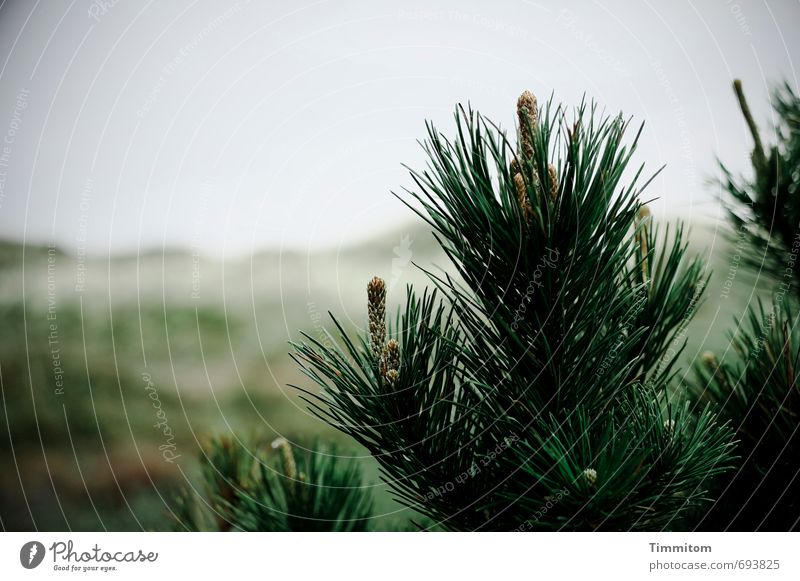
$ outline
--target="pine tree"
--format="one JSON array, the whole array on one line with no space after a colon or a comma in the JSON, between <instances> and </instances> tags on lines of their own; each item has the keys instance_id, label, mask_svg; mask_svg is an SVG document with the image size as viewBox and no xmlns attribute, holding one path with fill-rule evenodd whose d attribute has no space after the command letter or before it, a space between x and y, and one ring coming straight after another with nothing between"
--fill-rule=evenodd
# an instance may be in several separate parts
<instances>
[{"instance_id":1,"label":"pine tree","mask_svg":"<svg viewBox=\"0 0 800 581\"><path fill-rule=\"evenodd\" d=\"M685 342L684 331L707 281L700 260L687 258L683 228L659 232L641 198L643 167L628 168L640 134L626 142L630 122L600 115L594 106L582 104L571 114L549 101L541 111L533 95L526 91L518 100L516 148L500 128L471 109L457 108L455 138L451 140L430 125L424 146L430 161L426 170L411 172L416 187L400 197L429 224L456 272L428 272L434 290L406 290L405 303L387 323L387 290L380 277L370 280L367 291L368 332L353 337L334 317L336 335L323 343L309 336L294 348L303 370L321 391L303 390L313 411L367 448L379 462L385 479L400 501L449 530L665 530L691 527L700 510L707 509L710 482L733 464L731 432L709 409L692 415L683 387L675 382L676 362Z\"/></svg>"},{"instance_id":2,"label":"pine tree","mask_svg":"<svg viewBox=\"0 0 800 581\"><path fill-rule=\"evenodd\" d=\"M238 438L223 436L212 439L200 454L202 484L178 496L173 513L176 530L205 531L259 531L278 532L301 531L363 531L369 528L373 504L369 489L365 488L357 465L352 461L339 458L335 447L326 447L315 444L308 448L293 446L284 438L277 438L268 447L261 441L245 442Z\"/></svg>"},{"instance_id":3,"label":"pine tree","mask_svg":"<svg viewBox=\"0 0 800 581\"><path fill-rule=\"evenodd\" d=\"M777 121L775 129L776 142L766 151L739 82L735 81L734 86L744 117L755 141L752 156L752 178L735 176L723 166L723 190L729 195L725 199L734 231L731 238L743 235L753 253L736 251L745 258L742 262L767 279L775 289L772 301L750 307L731 335L731 349L720 357L708 352L697 366L696 394L700 402L712 404L736 429L741 467L719 491L720 498L703 520L703 527L713 530L796 530L800 524L800 468L797 463L800 452L800 387L797 382L796 371L800 362L800 329L798 325L798 300L800 296L800 268L797 255L800 245L800 100L786 84L772 94Z\"/></svg>"},{"instance_id":4,"label":"pine tree","mask_svg":"<svg viewBox=\"0 0 800 581\"><path fill-rule=\"evenodd\" d=\"M749 179L733 174L724 164L720 165L723 176L721 187L728 196L725 201L730 220L735 229L734 237L744 234L754 252L744 256L744 262L750 267L792 287L794 294L800 294L800 262L786 259L796 255L800 244L800 206L798 202L800 183L800 101L789 85L785 84L774 90L772 102L775 112L775 144L766 150L744 95L741 82L736 79L734 88L744 118L755 142L751 156L753 177Z\"/></svg>"}]
</instances>

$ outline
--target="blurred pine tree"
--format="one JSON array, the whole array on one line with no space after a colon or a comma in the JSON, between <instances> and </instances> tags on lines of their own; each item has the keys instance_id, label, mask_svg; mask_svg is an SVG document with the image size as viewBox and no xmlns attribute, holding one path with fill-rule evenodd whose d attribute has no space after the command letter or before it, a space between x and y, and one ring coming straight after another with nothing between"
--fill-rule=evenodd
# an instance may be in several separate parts
<instances>
[{"instance_id":1,"label":"blurred pine tree","mask_svg":"<svg viewBox=\"0 0 800 581\"><path fill-rule=\"evenodd\" d=\"M238 438L224 436L213 439L201 453L202 485L180 495L173 509L176 531L258 531L279 532L302 531L363 531L369 528L373 505L370 490L364 486L360 472L354 461L339 458L335 448L315 444L308 448L293 446L283 437L273 441L269 448L258 440L246 443Z\"/></svg>"},{"instance_id":2,"label":"blurred pine tree","mask_svg":"<svg viewBox=\"0 0 800 581\"><path fill-rule=\"evenodd\" d=\"M717 492L721 497L702 522L703 527L711 530L774 531L796 530L800 524L800 468L797 463L800 452L800 393L796 373L800 359L800 329L798 325L798 300L800 296L800 190L800 100L787 83L774 91L772 100L775 113L775 143L766 150L743 93L741 83L735 80L734 88L746 122L754 139L751 178L735 176L723 165L722 189L735 236L744 235L752 252L740 252L744 263L774 286L772 305L760 303L750 307L731 335L731 349L719 357L709 352L697 366L696 398L703 404L711 403L736 429L741 467Z\"/></svg>"}]
</instances>

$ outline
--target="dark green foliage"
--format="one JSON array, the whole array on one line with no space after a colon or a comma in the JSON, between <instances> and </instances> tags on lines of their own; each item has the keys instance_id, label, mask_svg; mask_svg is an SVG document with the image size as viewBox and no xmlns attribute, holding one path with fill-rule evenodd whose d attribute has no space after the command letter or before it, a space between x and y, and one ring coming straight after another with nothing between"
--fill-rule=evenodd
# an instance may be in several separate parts
<instances>
[{"instance_id":1,"label":"dark green foliage","mask_svg":"<svg viewBox=\"0 0 800 581\"><path fill-rule=\"evenodd\" d=\"M796 309L787 301L781 301L768 311L763 304L749 310L745 321L737 321L737 333L732 336L732 352L720 361L708 353L703 363L697 367L699 400L713 403L736 427L742 466L720 490L721 497L703 525L709 529L756 530L795 530L800 522L800 468L796 460L800 457L800 433L798 427L800 408L800 389L796 375L800 361L800 333Z\"/></svg>"},{"instance_id":2,"label":"dark green foliage","mask_svg":"<svg viewBox=\"0 0 800 581\"><path fill-rule=\"evenodd\" d=\"M361 474L353 461L338 457L335 449L316 446L306 449L291 445L284 440L275 440L271 449L261 443L250 445L229 437L220 437L211 441L201 456L203 489L184 493L178 500L174 508L179 530L254 531L367 531L372 513L371 493L362 482Z\"/></svg>"},{"instance_id":3,"label":"dark green foliage","mask_svg":"<svg viewBox=\"0 0 800 581\"><path fill-rule=\"evenodd\" d=\"M547 103L540 120L531 94L524 94L518 111L521 129L516 153L499 128L470 110L456 113L457 138L451 141L429 125L425 148L431 161L427 170L412 173L416 186L411 207L430 224L459 276L429 273L438 291L417 295L409 288L405 307L388 328L387 338L399 342L400 363L396 375L389 372L386 355L374 351L375 334L352 339L337 322L339 348L310 337L296 348L304 372L324 390L308 399L318 414L371 450L399 499L449 530L662 530L690 526L692 515L704 504L711 479L731 464L731 431L716 423L712 414L688 415L681 393L670 403L667 393L677 355L683 347L682 327L690 319L705 282L700 262L686 259L682 230L659 238L642 208L639 167L625 185L622 181L639 135L625 145L626 121L598 116L593 107L580 106L570 123L562 109ZM370 282L370 330L381 328L373 318L383 281Z\"/></svg>"},{"instance_id":4,"label":"dark green foliage","mask_svg":"<svg viewBox=\"0 0 800 581\"><path fill-rule=\"evenodd\" d=\"M753 251L744 255L744 262L758 271L771 275L775 280L793 287L793 292L800 292L800 264L795 260L788 262L789 253L797 254L800 244L800 129L800 100L787 83L774 91L772 101L775 112L775 143L766 150L744 97L740 82L736 81L734 85L745 119L752 133L755 145L751 157L753 176L748 179L733 174L725 165L720 165L723 175L722 188L726 192L730 219L735 228L734 237L743 232Z\"/></svg>"},{"instance_id":5,"label":"dark green foliage","mask_svg":"<svg viewBox=\"0 0 800 581\"><path fill-rule=\"evenodd\" d=\"M775 91L773 97L776 142L766 151L743 94L741 84L736 80L734 86L743 114L755 141L752 157L753 179L736 178L723 166L725 178L722 185L727 193L732 226L744 234L750 248L737 251L744 263L760 274L765 274L776 292L770 310L761 304L750 308L732 335L731 350L718 358L709 352L696 369L698 380L693 389L702 404L712 404L736 428L741 468L720 490L720 498L701 525L712 530L795 530L800 522L800 476L798 470L800 404L796 374L800 345L797 324L798 300L800 293L797 253L800 248L800 138L800 101L787 84Z\"/></svg>"},{"instance_id":6,"label":"dark green foliage","mask_svg":"<svg viewBox=\"0 0 800 581\"><path fill-rule=\"evenodd\" d=\"M719 471L718 459L708 456L708 448L727 449L730 434L713 426L714 418L707 413L693 420L686 405L662 414L657 401L641 397L620 407L621 418L614 422L605 422L602 431L592 426L592 417L582 408L562 423L552 417L543 427L551 433L534 444L526 442L524 451L531 460L523 466L525 480L542 484L545 489L561 491L562 500L547 512L548 527L558 529L669 530L685 527L686 520L695 517L691 509L708 500L703 496L709 475ZM537 516L547 499L525 496L515 506L535 516L521 526L521 530L544 528L537 522L543 515ZM592 485L583 474L583 466L593 465L597 476Z\"/></svg>"},{"instance_id":7,"label":"dark green foliage","mask_svg":"<svg viewBox=\"0 0 800 581\"><path fill-rule=\"evenodd\" d=\"M697 379L694 389L701 404L712 404L736 429L742 463L738 473L719 490L720 498L701 525L709 530L795 530L800 522L800 476L798 470L800 404L795 372L800 352L797 319L800 278L797 257L800 246L800 100L787 84L773 92L775 143L766 149L746 102L740 81L734 81L734 89L754 142L752 157L753 178L736 177L723 165L723 186L735 237L744 236L750 247L738 251L743 263L761 276L765 275L775 294L770 309L760 303L748 310L731 335L731 349L718 358L709 352L696 367Z\"/></svg>"}]
</instances>

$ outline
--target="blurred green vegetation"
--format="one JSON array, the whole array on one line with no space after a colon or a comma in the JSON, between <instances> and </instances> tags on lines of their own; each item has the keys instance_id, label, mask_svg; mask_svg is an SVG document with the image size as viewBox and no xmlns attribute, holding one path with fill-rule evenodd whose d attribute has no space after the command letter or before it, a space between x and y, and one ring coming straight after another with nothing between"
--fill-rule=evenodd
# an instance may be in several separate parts
<instances>
[{"instance_id":1,"label":"blurred green vegetation","mask_svg":"<svg viewBox=\"0 0 800 581\"><path fill-rule=\"evenodd\" d=\"M365 323L365 283L375 273L393 282L388 299L396 306L405 283L424 284L425 278L409 261L425 266L446 264L425 230L412 229L336 253L265 255L225 265L206 260L201 263L202 300L192 300L193 258L189 251L133 257L91 259L87 264L88 280L85 290L75 291L76 257L45 247L0 243L0 382L3 409L0 415L0 520L4 530L168 530L177 493L199 482L199 455L211 437L251 433L264 442L281 435L291 441L319 438L355 458L375 496L376 529L405 530L416 516L396 503L380 480L376 463L355 444L311 415L289 383L310 387L288 356L288 341L304 331L319 339L328 325L327 310L342 312L353 327ZM683 371L690 373L688 364L709 348L724 359L733 316L743 313L745 305L768 292L732 258L731 244L705 225L690 232L691 252L703 254L714 274L695 318L686 330Z\"/></svg>"},{"instance_id":2,"label":"blurred green vegetation","mask_svg":"<svg viewBox=\"0 0 800 581\"><path fill-rule=\"evenodd\" d=\"M123 257L106 263L94 258L89 263L90 283L79 293L74 286L77 258L51 248L0 243L0 393L2 400L0 427L0 527L6 530L169 530L178 490L190 489L198 480L203 446L213 437L229 434L255 434L265 442L282 435L290 440L317 437L337 445L341 454L353 455L375 493L378 512L403 524L407 519L379 483L376 463L353 443L309 414L299 395L285 384L303 382L288 355L288 328L319 334L328 298L309 300L295 292L286 300L267 289L250 305L240 294L248 287L246 263L225 286L234 295L229 304L216 299L222 292L220 281L205 286L207 301L192 301L189 294L175 291L182 281L191 279L189 252L171 252L166 268L161 256ZM129 289L141 279L150 287ZM173 279L158 278L164 268ZM205 281L213 277L208 267Z\"/></svg>"}]
</instances>

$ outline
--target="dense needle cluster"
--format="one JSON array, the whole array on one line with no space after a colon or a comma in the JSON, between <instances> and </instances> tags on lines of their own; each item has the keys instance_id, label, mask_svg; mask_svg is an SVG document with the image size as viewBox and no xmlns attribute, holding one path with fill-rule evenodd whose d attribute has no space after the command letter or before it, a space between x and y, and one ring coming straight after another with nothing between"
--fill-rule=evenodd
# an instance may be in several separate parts
<instances>
[{"instance_id":1,"label":"dense needle cluster","mask_svg":"<svg viewBox=\"0 0 800 581\"><path fill-rule=\"evenodd\" d=\"M372 517L373 505L370 490L364 484L360 471L354 461L338 457L336 448L314 444L308 448L297 448L281 437L268 445L260 440L244 441L237 437L223 436L214 439L205 446L200 458L202 473L200 485L182 493L173 512L176 531L361 531L369 529Z\"/></svg>"},{"instance_id":2,"label":"dense needle cluster","mask_svg":"<svg viewBox=\"0 0 800 581\"><path fill-rule=\"evenodd\" d=\"M709 409L692 414L686 395L673 379L684 340L682 333L707 282L700 260L687 258L682 228L657 229L640 197L639 167L628 184L621 183L639 136L627 141L628 122L597 116L595 108L582 104L571 114L549 102L542 108L527 90L516 103L517 141L512 144L498 126L470 110L456 110L456 138L451 140L430 125L424 146L430 160L427 170L411 172L416 187L408 192L415 204L409 204L431 227L452 264L451 272L429 273L435 290L418 294L409 287L397 320L386 323L386 286L377 276L368 284L368 334L355 339L334 319L341 343L333 347L310 336L295 348L303 371L322 391L304 391L313 411L367 448L380 464L387 483L403 503L430 518L434 527L457 530L668 530L692 527L709 503L708 492L717 475L731 467L732 433Z\"/></svg>"},{"instance_id":3,"label":"dense needle cluster","mask_svg":"<svg viewBox=\"0 0 800 581\"><path fill-rule=\"evenodd\" d=\"M709 279L700 260L687 258L683 229L657 225L641 196L641 165L622 183L639 136L627 141L628 122L597 116L594 108L581 103L568 122L565 110L548 103L541 110L534 95L526 90L516 102L516 143L510 143L499 126L464 108L457 109L455 140L428 126L428 168L412 172L411 208L428 223L452 264L451 272L428 273L435 291L408 289L397 319L386 324L387 288L382 278L374 277L367 286L368 333L354 338L333 318L340 340L338 346L309 337L296 347L296 359L320 392L302 389L313 412L366 447L380 464L385 481L401 502L430 519L424 527L452 530L795 530L800 523L799 417L800 317L800 99L786 86L776 91L777 144L765 147L738 82L734 86L753 141L753 179L736 177L722 167L736 243L747 239L752 249L743 262L774 278L775 300L752 307L731 336L731 349L722 358L707 350L696 363L697 380L689 391L676 378L687 327ZM318 446L302 452L282 437L272 443L272 452L225 437L214 440L201 456L204 489L198 494L183 494L176 516L181 528L193 530L366 530L373 505L355 465Z\"/></svg>"}]
</instances>

